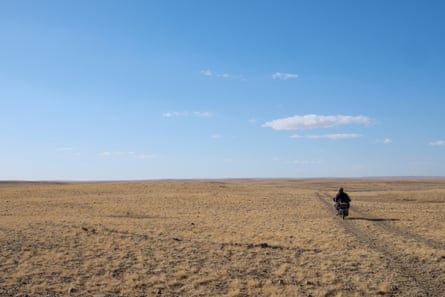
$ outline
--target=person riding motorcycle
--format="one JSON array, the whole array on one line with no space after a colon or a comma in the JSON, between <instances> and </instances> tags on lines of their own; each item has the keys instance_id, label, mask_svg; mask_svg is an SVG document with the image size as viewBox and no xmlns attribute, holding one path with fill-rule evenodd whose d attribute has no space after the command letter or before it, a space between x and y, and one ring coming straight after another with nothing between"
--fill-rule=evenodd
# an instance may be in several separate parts
<instances>
[{"instance_id":1,"label":"person riding motorcycle","mask_svg":"<svg viewBox=\"0 0 445 297\"><path fill-rule=\"evenodd\" d=\"M349 210L351 200L348 194L345 192L344 191L343 187L340 187L337 194L336 195L333 199L334 202L335 200L335 207L337 211L337 215L338 214L340 206L340 203L347 203L347 206Z\"/></svg>"}]
</instances>

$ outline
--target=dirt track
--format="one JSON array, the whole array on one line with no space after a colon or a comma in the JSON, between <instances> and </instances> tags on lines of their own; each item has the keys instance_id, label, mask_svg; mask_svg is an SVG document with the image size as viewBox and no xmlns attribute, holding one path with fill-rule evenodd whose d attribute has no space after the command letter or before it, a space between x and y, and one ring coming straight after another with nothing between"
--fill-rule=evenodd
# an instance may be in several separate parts
<instances>
[{"instance_id":1,"label":"dirt track","mask_svg":"<svg viewBox=\"0 0 445 297\"><path fill-rule=\"evenodd\" d=\"M340 225L352 236L362 244L379 253L390 271L396 275L398 286L392 286L391 295L426 297L442 296L445 292L445 285L442 270L438 268L436 258L432 261L428 261L424 259L420 260L415 254L407 251L407 245L412 246L414 248L427 246L433 249L443 250L443 244L433 240L425 238L418 234L412 233L407 230L400 229L388 223L399 220L388 218L379 218L372 214L368 213L357 207L353 207L351 216L345 220L339 220L337 225ZM318 199L328 208L334 213L331 201L331 197L329 193L317 194ZM357 221L363 221L370 222L373 224L358 224ZM403 249L397 248L402 245Z\"/></svg>"}]
</instances>

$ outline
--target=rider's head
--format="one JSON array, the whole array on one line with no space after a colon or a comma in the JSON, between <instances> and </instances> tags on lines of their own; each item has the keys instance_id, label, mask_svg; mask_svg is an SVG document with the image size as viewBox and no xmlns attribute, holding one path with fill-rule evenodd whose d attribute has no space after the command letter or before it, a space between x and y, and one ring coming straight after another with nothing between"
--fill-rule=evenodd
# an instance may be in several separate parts
<instances>
[{"instance_id":1,"label":"rider's head","mask_svg":"<svg viewBox=\"0 0 445 297\"><path fill-rule=\"evenodd\" d=\"M339 190L339 192L343 192L344 191L343 187L340 187Z\"/></svg>"}]
</instances>

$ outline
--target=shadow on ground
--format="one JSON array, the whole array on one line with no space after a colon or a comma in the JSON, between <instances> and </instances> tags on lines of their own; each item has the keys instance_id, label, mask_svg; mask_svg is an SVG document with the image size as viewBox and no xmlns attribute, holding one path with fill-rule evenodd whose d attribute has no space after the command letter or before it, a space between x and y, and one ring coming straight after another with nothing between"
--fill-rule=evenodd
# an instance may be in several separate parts
<instances>
[{"instance_id":1,"label":"shadow on ground","mask_svg":"<svg viewBox=\"0 0 445 297\"><path fill-rule=\"evenodd\" d=\"M356 217L351 217L347 219L350 220L362 220L376 222L394 221L400 221L400 219L386 218L374 218Z\"/></svg>"}]
</instances>

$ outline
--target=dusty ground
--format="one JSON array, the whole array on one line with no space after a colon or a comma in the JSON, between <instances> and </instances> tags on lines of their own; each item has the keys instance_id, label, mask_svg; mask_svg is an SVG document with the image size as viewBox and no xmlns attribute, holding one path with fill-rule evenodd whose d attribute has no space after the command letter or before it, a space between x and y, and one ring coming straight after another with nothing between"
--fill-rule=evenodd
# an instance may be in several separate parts
<instances>
[{"instance_id":1,"label":"dusty ground","mask_svg":"<svg viewBox=\"0 0 445 297\"><path fill-rule=\"evenodd\" d=\"M323 180L169 181L122 183L0 183L0 296L313 296L445 296L445 180ZM344 221L334 215L331 198L341 184L353 199L350 217Z\"/></svg>"}]
</instances>

